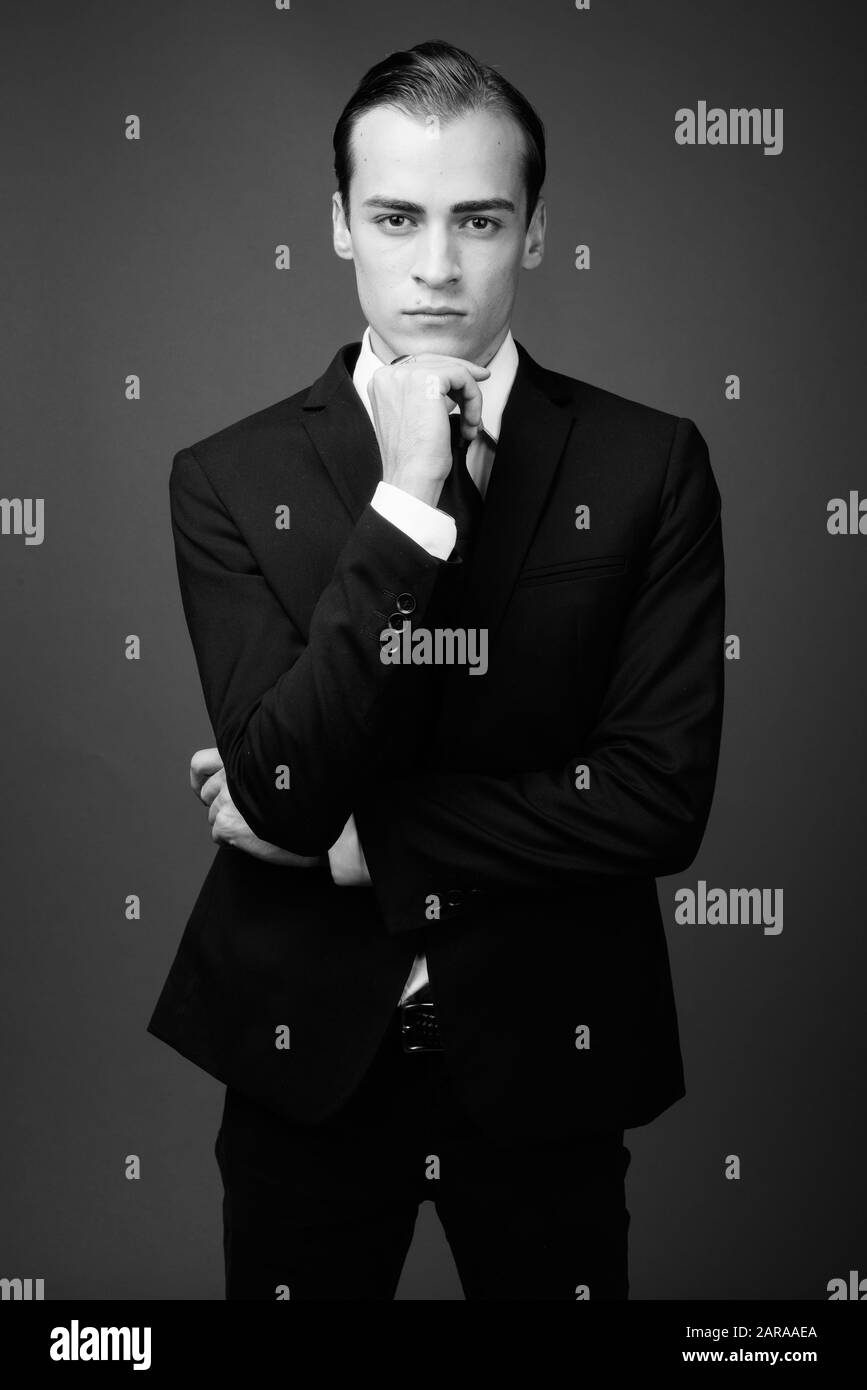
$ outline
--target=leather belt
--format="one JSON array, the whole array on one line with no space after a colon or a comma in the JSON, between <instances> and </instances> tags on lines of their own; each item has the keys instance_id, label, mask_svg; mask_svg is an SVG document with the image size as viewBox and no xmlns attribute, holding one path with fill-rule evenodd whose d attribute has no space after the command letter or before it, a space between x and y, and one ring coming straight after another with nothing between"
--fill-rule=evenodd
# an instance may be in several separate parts
<instances>
[{"instance_id":1,"label":"leather belt","mask_svg":"<svg viewBox=\"0 0 867 1390\"><path fill-rule=\"evenodd\" d=\"M443 1052L439 1032L438 1021L435 1005L430 1001L416 1002L409 1001L398 1007L398 1015L402 1048L405 1053L422 1052Z\"/></svg>"}]
</instances>

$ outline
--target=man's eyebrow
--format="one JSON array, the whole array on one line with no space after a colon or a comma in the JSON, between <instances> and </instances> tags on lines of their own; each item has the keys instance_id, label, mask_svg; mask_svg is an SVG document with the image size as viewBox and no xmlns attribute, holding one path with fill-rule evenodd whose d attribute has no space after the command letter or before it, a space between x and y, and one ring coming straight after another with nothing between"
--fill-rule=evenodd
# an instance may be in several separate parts
<instances>
[{"instance_id":1,"label":"man's eyebrow","mask_svg":"<svg viewBox=\"0 0 867 1390\"><path fill-rule=\"evenodd\" d=\"M453 214L476 214L491 210L516 211L515 204L508 198L492 197L487 199L467 200L452 205L449 211ZM402 213L421 215L426 211L422 205L406 200L391 198L381 195L373 195L363 201L362 206L387 208Z\"/></svg>"}]
</instances>

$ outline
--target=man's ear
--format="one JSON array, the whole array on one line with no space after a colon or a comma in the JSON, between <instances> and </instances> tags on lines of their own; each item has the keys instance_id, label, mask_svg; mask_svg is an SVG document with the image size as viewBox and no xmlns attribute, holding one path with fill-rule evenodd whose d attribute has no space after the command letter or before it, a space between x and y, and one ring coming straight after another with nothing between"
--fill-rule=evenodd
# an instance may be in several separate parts
<instances>
[{"instance_id":1,"label":"man's ear","mask_svg":"<svg viewBox=\"0 0 867 1390\"><path fill-rule=\"evenodd\" d=\"M339 192L335 192L332 197L333 241L335 253L343 259L353 260L351 236L343 210L341 197Z\"/></svg>"},{"instance_id":2,"label":"man's ear","mask_svg":"<svg viewBox=\"0 0 867 1390\"><path fill-rule=\"evenodd\" d=\"M525 238L524 248L521 265L525 268L534 268L543 260L546 225L546 206L543 198L539 195Z\"/></svg>"}]
</instances>

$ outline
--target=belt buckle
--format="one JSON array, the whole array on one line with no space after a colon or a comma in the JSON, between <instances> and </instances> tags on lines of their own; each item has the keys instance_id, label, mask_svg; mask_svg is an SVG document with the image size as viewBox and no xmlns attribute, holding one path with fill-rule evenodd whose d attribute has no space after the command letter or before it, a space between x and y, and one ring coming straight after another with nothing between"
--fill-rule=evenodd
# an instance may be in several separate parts
<instances>
[{"instance_id":1,"label":"belt buckle","mask_svg":"<svg viewBox=\"0 0 867 1390\"><path fill-rule=\"evenodd\" d=\"M400 1006L402 1048L405 1053L426 1052L441 1052L442 1047L439 1037L438 1022L434 1003L429 1001L408 1002Z\"/></svg>"}]
</instances>

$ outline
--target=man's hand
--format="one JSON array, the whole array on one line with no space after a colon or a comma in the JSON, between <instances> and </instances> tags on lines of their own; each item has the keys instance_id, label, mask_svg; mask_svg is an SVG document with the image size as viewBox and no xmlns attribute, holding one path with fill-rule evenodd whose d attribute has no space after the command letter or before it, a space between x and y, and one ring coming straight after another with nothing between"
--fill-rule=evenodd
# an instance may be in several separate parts
<instances>
[{"instance_id":1,"label":"man's hand","mask_svg":"<svg viewBox=\"0 0 867 1390\"><path fill-rule=\"evenodd\" d=\"M209 809L212 838L215 842L229 845L262 860L280 866L305 867L324 866L328 864L327 856L299 856L260 839L254 834L237 809L228 791L223 763L218 748L196 750L190 763L190 784L197 796Z\"/></svg>"},{"instance_id":2,"label":"man's hand","mask_svg":"<svg viewBox=\"0 0 867 1390\"><path fill-rule=\"evenodd\" d=\"M465 360L436 353L415 354L413 360L382 366L373 373L368 388L383 465L383 481L407 492L431 506L436 506L445 480L452 466L452 456L449 414L456 403L460 408L462 434L468 442L476 437L481 421L482 398L477 382L491 375L489 369Z\"/></svg>"}]
</instances>

